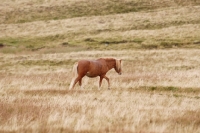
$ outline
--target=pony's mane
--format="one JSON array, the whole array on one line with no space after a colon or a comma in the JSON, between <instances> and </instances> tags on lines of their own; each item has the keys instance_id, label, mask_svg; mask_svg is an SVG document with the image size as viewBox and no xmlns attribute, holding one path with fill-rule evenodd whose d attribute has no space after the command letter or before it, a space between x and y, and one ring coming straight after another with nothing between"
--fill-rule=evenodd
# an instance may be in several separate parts
<instances>
[{"instance_id":1,"label":"pony's mane","mask_svg":"<svg viewBox=\"0 0 200 133\"><path fill-rule=\"evenodd\" d=\"M101 58L99 59L110 60L117 60L115 58L107 57L105 58Z\"/></svg>"},{"instance_id":2,"label":"pony's mane","mask_svg":"<svg viewBox=\"0 0 200 133\"><path fill-rule=\"evenodd\" d=\"M115 59L116 61L116 67L119 71L121 68L121 59Z\"/></svg>"},{"instance_id":3,"label":"pony's mane","mask_svg":"<svg viewBox=\"0 0 200 133\"><path fill-rule=\"evenodd\" d=\"M116 67L118 70L121 69L121 59L111 58L99 58L102 59L110 61L115 61L116 63Z\"/></svg>"}]
</instances>

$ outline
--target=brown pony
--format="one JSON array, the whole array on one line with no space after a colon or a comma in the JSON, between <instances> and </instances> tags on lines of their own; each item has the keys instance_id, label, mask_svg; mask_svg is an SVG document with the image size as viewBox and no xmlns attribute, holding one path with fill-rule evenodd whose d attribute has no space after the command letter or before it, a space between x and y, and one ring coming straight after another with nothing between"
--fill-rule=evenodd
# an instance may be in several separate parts
<instances>
[{"instance_id":1,"label":"brown pony","mask_svg":"<svg viewBox=\"0 0 200 133\"><path fill-rule=\"evenodd\" d=\"M108 90L110 87L109 79L110 78L106 77L106 73L113 68L114 68L116 72L117 72L120 76L122 72L121 67L121 61L120 59L108 58L99 58L101 59L93 60L81 60L74 64L73 71L74 75L70 85L70 88L68 89L73 89L76 83L79 82L80 87L82 84L82 79L85 75L92 78L93 77L95 77L100 76L99 87L99 88L101 87L102 79L105 78L107 80L108 84Z\"/></svg>"}]
</instances>

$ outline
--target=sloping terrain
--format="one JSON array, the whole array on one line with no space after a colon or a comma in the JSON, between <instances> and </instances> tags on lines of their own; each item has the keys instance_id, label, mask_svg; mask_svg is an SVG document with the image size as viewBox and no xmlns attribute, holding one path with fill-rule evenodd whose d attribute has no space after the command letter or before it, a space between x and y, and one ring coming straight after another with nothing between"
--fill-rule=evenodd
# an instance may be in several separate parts
<instances>
[{"instance_id":1,"label":"sloping terrain","mask_svg":"<svg viewBox=\"0 0 200 133\"><path fill-rule=\"evenodd\" d=\"M17 1L2 1L0 8L0 42L5 48L0 50L1 52L8 53L19 53L23 51L37 51L43 49L43 52L60 52L94 49L98 50L111 49L149 49L181 47L199 48L200 40L200 2L193 0L181 0L177 1L171 0L154 1L142 0L127 0L111 1L105 0L101 1L85 0L66 1L62 0L55 1L51 0L38 0L28 1L21 0Z\"/></svg>"},{"instance_id":2,"label":"sloping terrain","mask_svg":"<svg viewBox=\"0 0 200 133\"><path fill-rule=\"evenodd\" d=\"M50 133L61 132L117 132L152 133L200 133L200 106L199 102L200 96L200 22L200 0L194 0L79 0L0 0L0 132L18 133L31 132L46 132ZM106 74L110 78L111 90L107 90L107 83L104 79L101 87L98 91L98 86L99 78L83 77L83 90L77 84L74 90L68 90L72 77L72 68L74 63L81 59L96 59L102 57L112 57L122 59L122 75L118 75L113 69Z\"/></svg>"}]
</instances>

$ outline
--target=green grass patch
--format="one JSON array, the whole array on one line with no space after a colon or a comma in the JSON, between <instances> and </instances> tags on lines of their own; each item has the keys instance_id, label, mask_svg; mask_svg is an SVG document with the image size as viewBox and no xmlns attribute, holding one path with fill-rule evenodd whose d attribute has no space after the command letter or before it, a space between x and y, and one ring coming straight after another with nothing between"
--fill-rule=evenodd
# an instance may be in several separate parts
<instances>
[{"instance_id":1,"label":"green grass patch","mask_svg":"<svg viewBox=\"0 0 200 133\"><path fill-rule=\"evenodd\" d=\"M25 59L27 60L23 60L14 62L2 62L2 64L0 64L0 69L2 69L7 70L5 69L10 68L14 66L22 66L20 65L28 67L37 66L48 66L52 67L57 66L55 67L62 66L70 66L70 67L77 61L75 60L70 59L62 60L31 60Z\"/></svg>"},{"instance_id":2,"label":"green grass patch","mask_svg":"<svg viewBox=\"0 0 200 133\"><path fill-rule=\"evenodd\" d=\"M35 52L43 50L44 53L66 52L89 50L111 50L144 49L158 49L175 48L173 47L180 48L200 48L199 41L198 39L194 38L180 40L176 39L177 40L169 39L162 38L164 39L144 38L133 38L117 36L113 36L112 38L89 38L91 37L85 38L77 37L78 35L73 33L71 34L58 34L49 36L33 37L10 37L0 38L0 44L3 44L3 47L0 48L0 52L5 53L11 53L30 52Z\"/></svg>"},{"instance_id":3,"label":"green grass patch","mask_svg":"<svg viewBox=\"0 0 200 133\"><path fill-rule=\"evenodd\" d=\"M174 91L172 92L177 91L179 90L179 88L171 86L167 87L156 87L152 86L154 87L150 87L144 88L151 91Z\"/></svg>"},{"instance_id":4,"label":"green grass patch","mask_svg":"<svg viewBox=\"0 0 200 133\"><path fill-rule=\"evenodd\" d=\"M198 88L184 88L173 86L142 86L138 88L131 88L131 90L144 91L148 91L153 92L151 91L158 92L173 92L175 97L177 96L178 98L180 92L181 93L198 93L196 94L200 93L200 89Z\"/></svg>"},{"instance_id":5,"label":"green grass patch","mask_svg":"<svg viewBox=\"0 0 200 133\"><path fill-rule=\"evenodd\" d=\"M83 43L92 48L93 47L95 46L97 48L102 48L113 49L117 50L122 49L131 49L129 48L135 49L136 47L135 43L136 44L140 44L145 40L141 38L136 38L132 39L120 37L115 37L113 38L87 38L83 40Z\"/></svg>"},{"instance_id":6,"label":"green grass patch","mask_svg":"<svg viewBox=\"0 0 200 133\"><path fill-rule=\"evenodd\" d=\"M29 60L19 61L18 64L25 66L60 66L67 65L71 65L75 63L75 60L68 59L68 60L61 61L53 60Z\"/></svg>"},{"instance_id":7,"label":"green grass patch","mask_svg":"<svg viewBox=\"0 0 200 133\"><path fill-rule=\"evenodd\" d=\"M171 48L175 46L176 47L178 47L184 44L177 42L161 42L160 45L165 48Z\"/></svg>"},{"instance_id":8,"label":"green grass patch","mask_svg":"<svg viewBox=\"0 0 200 133\"><path fill-rule=\"evenodd\" d=\"M138 38L132 39L134 40L130 39L123 39L123 37L115 37L117 38L113 38L103 39L99 41L97 41L97 43L102 44L117 44L132 43L136 43L141 44L143 41L143 39Z\"/></svg>"},{"instance_id":9,"label":"green grass patch","mask_svg":"<svg viewBox=\"0 0 200 133\"><path fill-rule=\"evenodd\" d=\"M11 38L13 37L0 38L0 43L5 45L0 50L0 51L4 53L17 53L23 51L37 51L43 49L48 49L55 48L64 47L65 50L67 46L70 49L69 47L75 47L77 46L72 43L74 42L70 42L62 41L67 37L64 35L58 35L58 34L56 35L40 37L21 37Z\"/></svg>"}]
</instances>

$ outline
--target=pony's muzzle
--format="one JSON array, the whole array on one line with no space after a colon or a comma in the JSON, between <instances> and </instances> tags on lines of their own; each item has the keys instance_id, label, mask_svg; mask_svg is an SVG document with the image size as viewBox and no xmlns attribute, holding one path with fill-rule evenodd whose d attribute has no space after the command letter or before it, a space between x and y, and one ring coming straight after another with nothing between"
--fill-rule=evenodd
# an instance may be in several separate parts
<instances>
[{"instance_id":1,"label":"pony's muzzle","mask_svg":"<svg viewBox=\"0 0 200 133\"><path fill-rule=\"evenodd\" d=\"M121 75L123 73L120 72L117 74Z\"/></svg>"}]
</instances>

